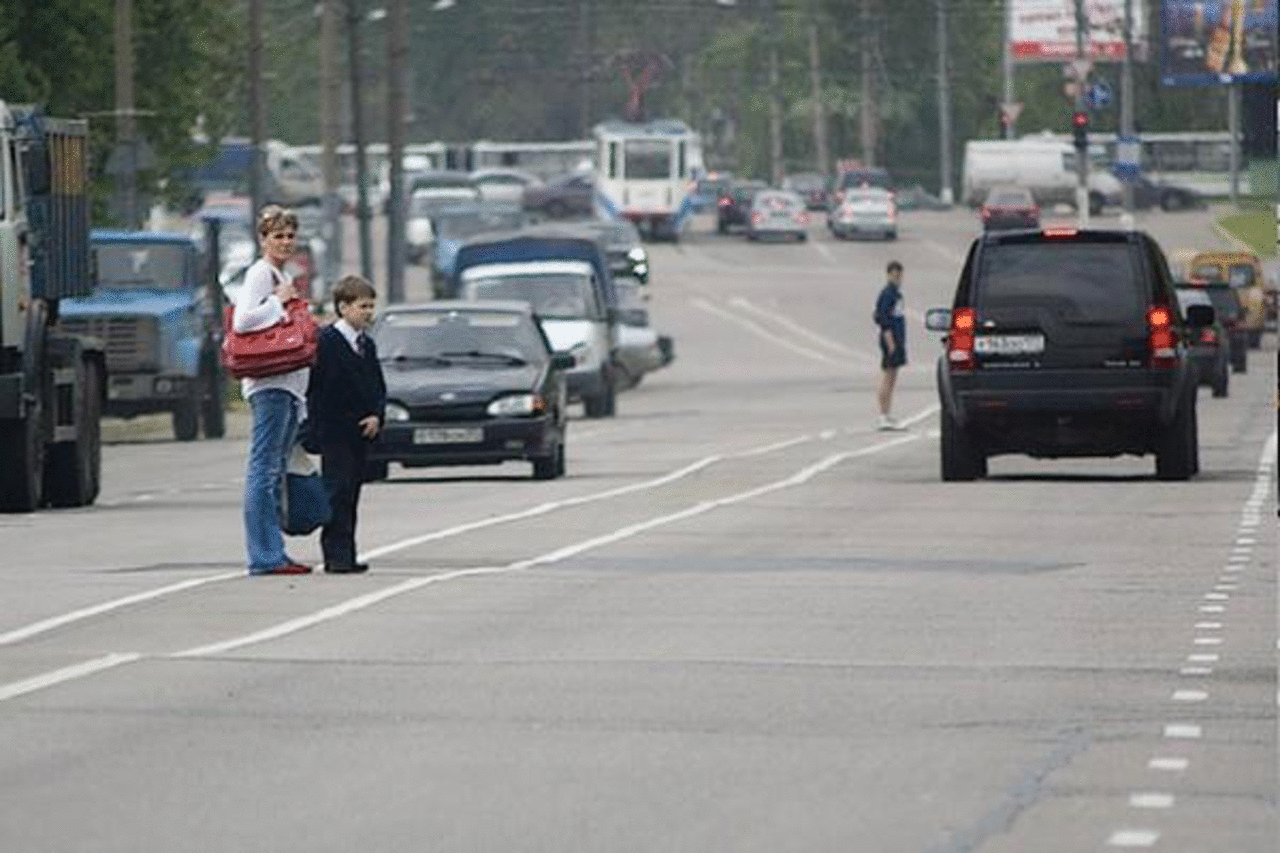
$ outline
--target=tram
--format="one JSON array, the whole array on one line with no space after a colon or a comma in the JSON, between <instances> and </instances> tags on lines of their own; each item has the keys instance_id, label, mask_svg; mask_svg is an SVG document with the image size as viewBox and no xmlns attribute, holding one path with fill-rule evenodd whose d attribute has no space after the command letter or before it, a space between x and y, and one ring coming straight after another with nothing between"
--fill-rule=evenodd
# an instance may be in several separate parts
<instances>
[{"instance_id":1,"label":"tram","mask_svg":"<svg viewBox=\"0 0 1280 853\"><path fill-rule=\"evenodd\" d=\"M636 123L617 121L601 123L592 130L597 147L597 178L598 202L608 214L632 220L645 238L678 241L686 217L694 211L693 185L703 166L700 136L680 120L663 119Z\"/></svg>"}]
</instances>

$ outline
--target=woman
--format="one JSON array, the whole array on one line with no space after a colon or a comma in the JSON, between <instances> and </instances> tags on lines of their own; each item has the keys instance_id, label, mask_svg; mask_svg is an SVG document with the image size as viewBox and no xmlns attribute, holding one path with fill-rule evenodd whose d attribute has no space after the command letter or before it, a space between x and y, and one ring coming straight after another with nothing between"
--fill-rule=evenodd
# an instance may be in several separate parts
<instances>
[{"instance_id":1,"label":"woman","mask_svg":"<svg viewBox=\"0 0 1280 853\"><path fill-rule=\"evenodd\" d=\"M242 379L242 396L248 401L252 414L252 436L246 476L244 515L249 574L254 575L289 575L309 573L312 569L285 554L280 518L280 489L288 456L297 435L300 413L304 408L310 368L304 367L282 375ZM268 205L258 215L257 230L263 255L248 268L233 314L233 327L240 333L270 327L285 317L284 303L299 295L282 268L295 252L297 221L295 213L275 205Z\"/></svg>"}]
</instances>

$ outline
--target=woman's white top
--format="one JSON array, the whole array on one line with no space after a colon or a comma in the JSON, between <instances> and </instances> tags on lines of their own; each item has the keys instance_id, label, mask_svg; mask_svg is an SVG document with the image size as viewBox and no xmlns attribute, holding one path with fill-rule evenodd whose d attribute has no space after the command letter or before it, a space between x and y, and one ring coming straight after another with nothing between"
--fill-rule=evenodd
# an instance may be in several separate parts
<instances>
[{"instance_id":1,"label":"woman's white top","mask_svg":"<svg viewBox=\"0 0 1280 853\"><path fill-rule=\"evenodd\" d=\"M232 325L237 332L248 332L268 328L281 320L286 313L280 299L273 293L277 284L286 281L284 273L264 258L259 258L248 269L234 309ZM260 390L271 388L286 390L299 400L304 402L311 368L303 367L288 373L262 378L245 378L241 380L241 392L244 399L248 400L250 396Z\"/></svg>"}]
</instances>

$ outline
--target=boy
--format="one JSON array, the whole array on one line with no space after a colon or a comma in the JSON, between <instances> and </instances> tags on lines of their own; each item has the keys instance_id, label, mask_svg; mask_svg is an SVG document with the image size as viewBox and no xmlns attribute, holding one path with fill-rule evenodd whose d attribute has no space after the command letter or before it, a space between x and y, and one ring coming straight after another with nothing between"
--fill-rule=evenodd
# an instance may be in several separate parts
<instances>
[{"instance_id":1,"label":"boy","mask_svg":"<svg viewBox=\"0 0 1280 853\"><path fill-rule=\"evenodd\" d=\"M878 329L878 341L881 353L882 379L876 396L880 415L878 426L879 430L900 430L904 429L891 415L892 398L898 370L906 364L905 324L901 286L904 265L894 259L886 266L887 282L878 294L874 312L874 320Z\"/></svg>"},{"instance_id":2,"label":"boy","mask_svg":"<svg viewBox=\"0 0 1280 853\"><path fill-rule=\"evenodd\" d=\"M334 308L340 318L322 330L307 392L308 414L308 448L321 455L322 474L331 503L332 519L322 528L321 543L326 573L360 573L368 570L368 564L356 562L355 533L358 501L369 443L379 435L384 414L386 387L375 344L365 332L373 322L376 304L376 292L371 283L359 276L349 275L340 280L333 292Z\"/></svg>"}]
</instances>

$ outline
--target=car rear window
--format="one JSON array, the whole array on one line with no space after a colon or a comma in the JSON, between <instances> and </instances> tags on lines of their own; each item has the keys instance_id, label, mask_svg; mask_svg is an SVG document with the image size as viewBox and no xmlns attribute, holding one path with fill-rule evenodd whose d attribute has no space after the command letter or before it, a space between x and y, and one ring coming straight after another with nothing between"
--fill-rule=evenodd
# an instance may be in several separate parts
<instances>
[{"instance_id":1,"label":"car rear window","mask_svg":"<svg viewBox=\"0 0 1280 853\"><path fill-rule=\"evenodd\" d=\"M1029 193L1015 192L1003 192L992 195L988 202L989 205L1011 207L1031 206L1033 203Z\"/></svg>"},{"instance_id":2,"label":"car rear window","mask_svg":"<svg viewBox=\"0 0 1280 853\"><path fill-rule=\"evenodd\" d=\"M1066 319L1076 322L1104 321L1109 322L1142 314L1144 289L1132 247L1125 243L1046 242L990 245L984 253L976 289L977 302L984 307L1052 306Z\"/></svg>"}]
</instances>

